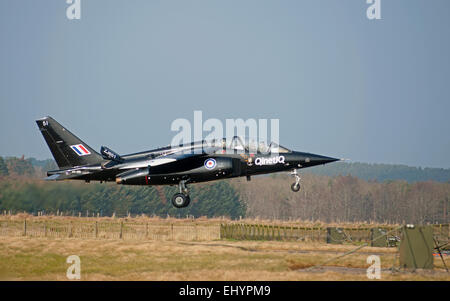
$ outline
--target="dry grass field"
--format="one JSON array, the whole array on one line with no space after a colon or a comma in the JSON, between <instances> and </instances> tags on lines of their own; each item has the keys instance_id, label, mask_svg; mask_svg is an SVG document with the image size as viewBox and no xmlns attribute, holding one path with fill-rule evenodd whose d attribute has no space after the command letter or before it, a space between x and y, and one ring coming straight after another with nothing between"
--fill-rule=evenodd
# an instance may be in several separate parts
<instances>
[{"instance_id":1,"label":"dry grass field","mask_svg":"<svg viewBox=\"0 0 450 301\"><path fill-rule=\"evenodd\" d=\"M450 274L446 273L440 258L435 258L435 269L431 271L422 271L410 272L400 271L393 273L390 269L396 261L396 248L376 248L366 247L350 255L332 262L321 268L307 269L338 255L354 249L354 245L328 245L324 243L265 241L174 241L99 239L12 237L2 236L0 240L0 280L67 280L66 271L70 264L66 263L66 258L71 255L78 255L81 260L81 280L238 280L367 280L366 270L369 265L365 262L368 255L380 255L382 270L381 274L382 280L450 280Z\"/></svg>"}]
</instances>

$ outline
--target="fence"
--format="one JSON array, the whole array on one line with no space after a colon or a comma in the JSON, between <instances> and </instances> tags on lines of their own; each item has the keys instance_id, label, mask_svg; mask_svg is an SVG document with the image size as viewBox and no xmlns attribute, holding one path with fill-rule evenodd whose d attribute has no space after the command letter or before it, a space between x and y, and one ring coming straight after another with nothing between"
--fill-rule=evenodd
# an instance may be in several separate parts
<instances>
[{"instance_id":1,"label":"fence","mask_svg":"<svg viewBox=\"0 0 450 301\"><path fill-rule=\"evenodd\" d=\"M449 242L450 238L450 224L441 224L437 225L434 225L433 229L433 233L434 237L437 241L438 242L442 243L443 242Z\"/></svg>"},{"instance_id":2,"label":"fence","mask_svg":"<svg viewBox=\"0 0 450 301\"><path fill-rule=\"evenodd\" d=\"M384 246L395 246L398 242L400 238L400 230L391 232L395 227L376 227L354 228L318 227L302 227L275 225L243 224L221 224L220 231L220 237L225 239L246 240L271 240L294 241L310 241L332 243L370 243L374 246L381 246L380 242L378 245L372 243L382 236L385 233L392 232L384 238ZM449 231L449 224L442 224L440 225L433 225L434 233L435 238L439 241L449 241L450 234ZM393 239L396 243L392 243Z\"/></svg>"},{"instance_id":3,"label":"fence","mask_svg":"<svg viewBox=\"0 0 450 301\"><path fill-rule=\"evenodd\" d=\"M226 239L247 240L274 240L301 241L310 240L325 241L326 235L326 228L312 227L297 227L291 226L269 225L247 224L221 224L221 237Z\"/></svg>"},{"instance_id":4,"label":"fence","mask_svg":"<svg viewBox=\"0 0 450 301\"><path fill-rule=\"evenodd\" d=\"M148 240L199 241L206 241L223 239L248 240L308 241L330 243L369 243L373 246L395 246L401 236L399 231L391 232L394 226L378 227L343 228L329 227L305 227L270 224L226 223L219 224L190 222L180 223L163 223L117 220L79 220L75 219L69 220L62 219L58 220L33 219L15 220L0 220L0 236L14 236L60 238L101 239ZM439 244L450 241L450 233L449 224L433 225L434 237ZM392 232L383 239L382 233Z\"/></svg>"},{"instance_id":5,"label":"fence","mask_svg":"<svg viewBox=\"0 0 450 301\"><path fill-rule=\"evenodd\" d=\"M136 240L169 240L192 241L215 240L220 239L220 226L216 225L182 224L184 225L170 224L157 224L133 222L115 221L97 221L75 222L53 221L25 220L18 221L14 220L0 220L0 236L48 237L49 238L70 238L93 239L113 239Z\"/></svg>"}]
</instances>

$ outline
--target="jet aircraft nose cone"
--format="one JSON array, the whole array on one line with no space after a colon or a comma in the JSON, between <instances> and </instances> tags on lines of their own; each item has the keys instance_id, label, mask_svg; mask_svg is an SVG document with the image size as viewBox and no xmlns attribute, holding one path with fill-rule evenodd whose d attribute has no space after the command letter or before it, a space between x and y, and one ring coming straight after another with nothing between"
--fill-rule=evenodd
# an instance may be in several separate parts
<instances>
[{"instance_id":1,"label":"jet aircraft nose cone","mask_svg":"<svg viewBox=\"0 0 450 301\"><path fill-rule=\"evenodd\" d=\"M341 160L339 159L310 153L296 152L295 151L295 156L300 163L301 164L305 166L312 166L325 164Z\"/></svg>"},{"instance_id":2,"label":"jet aircraft nose cone","mask_svg":"<svg viewBox=\"0 0 450 301\"><path fill-rule=\"evenodd\" d=\"M324 156L318 155L313 155L311 158L311 162L315 163L317 165L321 164L325 164L341 160L336 158Z\"/></svg>"}]
</instances>

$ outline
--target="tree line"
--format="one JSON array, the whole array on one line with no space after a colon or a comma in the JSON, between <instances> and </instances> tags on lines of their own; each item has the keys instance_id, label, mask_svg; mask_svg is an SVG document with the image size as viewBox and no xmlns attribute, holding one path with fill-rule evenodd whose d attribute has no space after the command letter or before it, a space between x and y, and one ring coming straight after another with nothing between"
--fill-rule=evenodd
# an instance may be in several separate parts
<instances>
[{"instance_id":1,"label":"tree line","mask_svg":"<svg viewBox=\"0 0 450 301\"><path fill-rule=\"evenodd\" d=\"M186 215L215 217L226 216L235 219L242 217L273 219L296 219L327 222L426 223L448 223L450 206L450 182L425 181L411 182L400 180L379 181L362 179L351 175L328 176L302 172L301 190L295 194L289 187L294 180L286 174L277 174L255 177L249 183L243 178L191 185L191 206L178 210L171 205L170 198L176 191L176 187L165 186L153 187L138 187L117 185L109 183L102 184L96 183L87 184L74 181L62 182L46 182L41 180L46 170L57 168L52 160L36 161L32 159L0 157L0 212L6 211L35 213L42 211L53 214L59 212L78 215L81 211L83 216L94 213L105 216L135 214L185 217Z\"/></svg>"},{"instance_id":2,"label":"tree line","mask_svg":"<svg viewBox=\"0 0 450 301\"><path fill-rule=\"evenodd\" d=\"M146 214L146 215L183 217L190 216L198 217L203 216L211 217L218 216L226 216L233 219L237 219L245 216L246 210L245 204L241 202L237 191L227 182L220 182L201 184L190 187L191 193L191 206L180 209L174 208L171 203L171 196L177 192L177 188L169 186L152 187L143 187L125 186L108 183L94 183L88 184L76 181L60 182L48 182L42 180L46 171L58 169L53 160L37 160L33 158L22 158L10 157L4 159L0 156L0 212L22 212L50 214L62 213L72 215L83 215L120 216Z\"/></svg>"},{"instance_id":3,"label":"tree line","mask_svg":"<svg viewBox=\"0 0 450 301\"><path fill-rule=\"evenodd\" d=\"M211 184L200 184L191 186L191 204L188 208L176 209L171 203L171 196L177 191L177 187L166 186L154 187L145 187L125 186L108 183L104 183L56 182L45 182L41 180L28 178L23 177L1 177L0 182L0 213L13 213L26 212L34 214L55 214L91 216L119 216L136 215L185 217L190 216L198 217L203 216L212 217L225 216L235 220L245 216L246 208L244 203L240 202L239 195L228 182L219 182Z\"/></svg>"},{"instance_id":4,"label":"tree line","mask_svg":"<svg viewBox=\"0 0 450 301\"><path fill-rule=\"evenodd\" d=\"M432 181L410 183L401 180L380 182L376 181L367 181L350 175L333 177L310 174L302 175L300 191L296 193L291 191L289 185L293 182L292 178L284 174L277 174L270 176L256 178L249 182L241 179L235 180L233 184L239 192L242 200L247 204L247 216L264 218L283 219L296 219L327 222L363 222L386 223L449 223L450 207L450 183L443 183Z\"/></svg>"}]
</instances>

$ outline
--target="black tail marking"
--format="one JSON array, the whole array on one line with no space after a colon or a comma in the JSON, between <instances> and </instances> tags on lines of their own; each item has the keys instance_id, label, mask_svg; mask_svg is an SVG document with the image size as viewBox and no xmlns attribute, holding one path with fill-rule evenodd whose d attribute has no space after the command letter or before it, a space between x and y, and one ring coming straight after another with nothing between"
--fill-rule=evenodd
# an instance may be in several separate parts
<instances>
[{"instance_id":1,"label":"black tail marking","mask_svg":"<svg viewBox=\"0 0 450 301\"><path fill-rule=\"evenodd\" d=\"M68 168L78 166L99 164L103 161L102 156L73 134L51 117L46 117L35 121L37 124L54 158L60 169Z\"/></svg>"}]
</instances>

